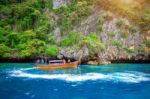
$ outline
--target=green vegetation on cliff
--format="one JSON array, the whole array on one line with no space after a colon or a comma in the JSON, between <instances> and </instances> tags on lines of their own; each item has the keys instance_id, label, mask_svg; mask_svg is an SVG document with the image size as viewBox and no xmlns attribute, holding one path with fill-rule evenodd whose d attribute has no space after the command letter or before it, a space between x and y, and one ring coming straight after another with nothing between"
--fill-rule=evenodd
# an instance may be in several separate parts
<instances>
[{"instance_id":1,"label":"green vegetation on cliff","mask_svg":"<svg viewBox=\"0 0 150 99\"><path fill-rule=\"evenodd\" d=\"M149 6L149 0L138 0L140 5L132 4L136 6L128 6L128 4L122 5L122 3L115 3L119 1L117 0L70 0L70 4L62 6L56 9L53 9L53 0L0 0L0 57L15 57L20 58L31 57L35 57L39 55L43 55L53 57L57 56L59 54L60 48L65 47L76 45L76 46L80 47L83 45L88 45L90 55L93 55L98 52L99 54L105 50L105 46L101 39L97 33L92 33L86 36L81 33L74 31L75 27L78 27L82 20L86 18L96 10L94 9L103 9L111 12L120 14L122 16L127 18L133 22L133 23L138 25L142 28L141 32L145 33L150 27L150 9L146 6ZM106 13L103 17L99 16L98 23L96 32L101 32L103 28L104 19L109 20L113 17L110 13ZM60 42L56 43L57 36L54 32L56 27L60 27ZM117 27L121 29L126 26L123 20L118 20L116 23ZM121 37L126 39L130 34L126 31L122 30ZM113 40L112 45L119 47L121 46L121 42ZM130 32L137 32L134 26L128 27ZM113 31L108 33L109 37L113 37L117 34ZM150 47L149 41L148 39L145 43L147 47Z\"/></svg>"}]
</instances>

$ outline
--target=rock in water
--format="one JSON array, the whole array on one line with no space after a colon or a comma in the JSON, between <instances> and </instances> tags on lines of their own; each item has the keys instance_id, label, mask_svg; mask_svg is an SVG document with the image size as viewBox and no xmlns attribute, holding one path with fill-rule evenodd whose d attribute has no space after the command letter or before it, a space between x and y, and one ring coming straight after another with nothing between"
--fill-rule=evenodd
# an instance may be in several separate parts
<instances>
[{"instance_id":1,"label":"rock in water","mask_svg":"<svg viewBox=\"0 0 150 99\"><path fill-rule=\"evenodd\" d=\"M86 64L93 65L98 65L98 62L96 61L90 61Z\"/></svg>"}]
</instances>

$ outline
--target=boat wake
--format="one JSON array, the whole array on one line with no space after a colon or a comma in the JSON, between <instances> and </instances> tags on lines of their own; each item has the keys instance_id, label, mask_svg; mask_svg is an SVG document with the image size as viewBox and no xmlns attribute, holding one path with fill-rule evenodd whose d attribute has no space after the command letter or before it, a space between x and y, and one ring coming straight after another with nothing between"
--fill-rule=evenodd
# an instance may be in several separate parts
<instances>
[{"instance_id":1,"label":"boat wake","mask_svg":"<svg viewBox=\"0 0 150 99\"><path fill-rule=\"evenodd\" d=\"M26 70L30 70L31 68L30 69L26 69L14 70L10 72L10 76L15 77L20 77L36 79L53 79L62 80L70 82L80 82L92 80L97 80L108 81L119 82L134 83L138 83L146 81L150 81L150 75L148 74L144 74L146 73L132 71L124 72L108 73L109 74L95 73L94 72L92 73L76 74L34 74L26 72Z\"/></svg>"}]
</instances>

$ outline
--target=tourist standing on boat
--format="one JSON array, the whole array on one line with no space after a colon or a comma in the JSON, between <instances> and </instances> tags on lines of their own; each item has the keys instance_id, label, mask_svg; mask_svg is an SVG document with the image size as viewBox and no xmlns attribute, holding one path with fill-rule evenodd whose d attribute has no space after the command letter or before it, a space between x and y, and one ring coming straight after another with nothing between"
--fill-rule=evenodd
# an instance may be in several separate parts
<instances>
[{"instance_id":1,"label":"tourist standing on boat","mask_svg":"<svg viewBox=\"0 0 150 99\"><path fill-rule=\"evenodd\" d=\"M68 61L69 64L71 62L69 58Z\"/></svg>"},{"instance_id":2,"label":"tourist standing on boat","mask_svg":"<svg viewBox=\"0 0 150 99\"><path fill-rule=\"evenodd\" d=\"M66 60L64 58L63 61L64 65L66 62Z\"/></svg>"}]
</instances>

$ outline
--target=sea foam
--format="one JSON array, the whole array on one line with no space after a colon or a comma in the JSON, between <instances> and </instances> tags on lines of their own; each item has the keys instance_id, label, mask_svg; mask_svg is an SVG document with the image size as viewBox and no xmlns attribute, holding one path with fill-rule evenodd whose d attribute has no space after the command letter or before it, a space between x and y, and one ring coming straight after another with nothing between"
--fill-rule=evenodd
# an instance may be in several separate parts
<instances>
[{"instance_id":1,"label":"sea foam","mask_svg":"<svg viewBox=\"0 0 150 99\"><path fill-rule=\"evenodd\" d=\"M145 81L150 81L150 75L148 74L147 74L140 72L133 72L135 71L129 72L122 72L110 73L106 74L98 73L93 72L93 73L76 74L34 74L26 72L26 70L31 70L29 69L21 69L19 70L14 70L10 72L10 76L17 77L31 78L34 79L53 79L62 80L70 82L81 82L90 80L92 81L96 80L109 81L118 82L135 83L139 83Z\"/></svg>"}]
</instances>

